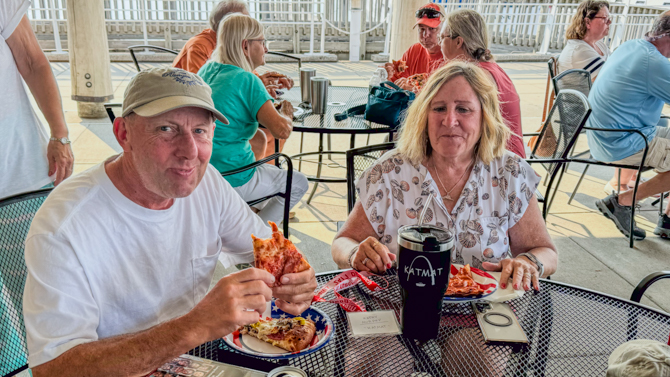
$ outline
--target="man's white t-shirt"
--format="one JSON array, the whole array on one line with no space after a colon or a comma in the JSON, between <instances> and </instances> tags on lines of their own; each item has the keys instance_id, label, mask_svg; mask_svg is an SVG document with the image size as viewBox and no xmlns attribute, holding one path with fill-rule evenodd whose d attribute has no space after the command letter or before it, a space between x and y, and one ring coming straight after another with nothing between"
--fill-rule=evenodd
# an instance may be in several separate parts
<instances>
[{"instance_id":1,"label":"man's white t-shirt","mask_svg":"<svg viewBox=\"0 0 670 377\"><path fill-rule=\"evenodd\" d=\"M47 149L48 137L46 131L37 117L32 107L21 76L16 65L12 52L6 41L13 33L30 5L30 0L0 0L0 87L0 136L0 194L0 199L23 192L41 188L51 182L48 173Z\"/></svg>"},{"instance_id":2,"label":"man's white t-shirt","mask_svg":"<svg viewBox=\"0 0 670 377\"><path fill-rule=\"evenodd\" d=\"M589 71L592 80L596 77L602 67L609 56L610 52L607 46L602 40L596 42L596 45L603 54L601 55L585 41L577 39L569 39L566 44L558 59L558 74L570 69L581 69Z\"/></svg>"},{"instance_id":3,"label":"man's white t-shirt","mask_svg":"<svg viewBox=\"0 0 670 377\"><path fill-rule=\"evenodd\" d=\"M28 273L24 295L24 312L30 368L51 360L77 345L123 334L138 332L187 313L206 295L218 257L227 266L253 261L252 234L264 238L270 237L271 231L211 165L199 185L189 197L176 199L171 207L165 210L152 210L142 207L125 197L113 184L102 163L65 181L52 192L36 214L26 240L25 254Z\"/></svg>"}]
</instances>

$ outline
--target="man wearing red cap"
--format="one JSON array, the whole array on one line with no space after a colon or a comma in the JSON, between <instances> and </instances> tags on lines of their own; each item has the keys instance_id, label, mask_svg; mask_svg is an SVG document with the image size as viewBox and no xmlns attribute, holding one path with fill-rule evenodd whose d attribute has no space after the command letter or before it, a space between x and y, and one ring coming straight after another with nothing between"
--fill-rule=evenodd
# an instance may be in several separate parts
<instances>
[{"instance_id":1,"label":"man wearing red cap","mask_svg":"<svg viewBox=\"0 0 670 377\"><path fill-rule=\"evenodd\" d=\"M407 68L402 72L397 72L392 63L386 63L384 67L387 71L389 79L402 87L405 84L406 78L416 74L425 73L430 73L443 63L443 58L438 40L439 28L443 16L440 6L436 4L430 3L418 9L415 15L417 19L414 29L418 26L419 38L419 42L411 46L403 55L401 60L406 62Z\"/></svg>"}]
</instances>

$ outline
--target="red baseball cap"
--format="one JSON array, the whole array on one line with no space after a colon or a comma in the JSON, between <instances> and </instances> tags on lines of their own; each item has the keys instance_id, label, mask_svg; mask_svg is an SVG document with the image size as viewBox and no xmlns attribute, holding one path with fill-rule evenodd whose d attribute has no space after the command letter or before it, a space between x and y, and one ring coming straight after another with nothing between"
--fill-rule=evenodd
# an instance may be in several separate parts
<instances>
[{"instance_id":1,"label":"red baseball cap","mask_svg":"<svg viewBox=\"0 0 670 377\"><path fill-rule=\"evenodd\" d=\"M443 14L439 5L432 3L428 3L417 10L416 15L417 21L414 26L415 27L418 25L422 24L432 28L438 28L441 22Z\"/></svg>"}]
</instances>

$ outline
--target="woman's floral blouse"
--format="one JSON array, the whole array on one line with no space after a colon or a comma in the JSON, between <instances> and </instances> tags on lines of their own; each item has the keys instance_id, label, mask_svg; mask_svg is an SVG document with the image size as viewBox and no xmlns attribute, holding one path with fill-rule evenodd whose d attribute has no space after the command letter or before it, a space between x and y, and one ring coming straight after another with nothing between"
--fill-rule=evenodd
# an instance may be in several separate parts
<instances>
[{"instance_id":1,"label":"woman's floral blouse","mask_svg":"<svg viewBox=\"0 0 670 377\"><path fill-rule=\"evenodd\" d=\"M481 269L483 261L497 262L510 256L508 231L521 219L541 179L526 162L510 151L487 165L480 160L476 162L452 212L448 212L440 197L437 185L424 165L414 166L394 149L384 155L372 166L362 173L356 184L357 193L370 223L377 233L378 237L393 253L397 254L397 231L401 226L415 224L431 192L435 198L427 211L424 222L448 229L455 237L455 246L452 256L452 263L468 264ZM454 183L444 181L449 190Z\"/></svg>"}]
</instances>

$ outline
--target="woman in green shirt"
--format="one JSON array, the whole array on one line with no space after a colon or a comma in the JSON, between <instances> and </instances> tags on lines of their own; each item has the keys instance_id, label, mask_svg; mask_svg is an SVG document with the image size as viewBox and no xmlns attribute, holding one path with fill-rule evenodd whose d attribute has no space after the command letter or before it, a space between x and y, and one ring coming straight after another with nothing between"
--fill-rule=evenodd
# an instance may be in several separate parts
<instances>
[{"instance_id":1,"label":"woman in green shirt","mask_svg":"<svg viewBox=\"0 0 670 377\"><path fill-rule=\"evenodd\" d=\"M266 44L261 23L246 15L239 13L228 14L221 22L217 32L217 44L210 61L203 66L198 73L211 88L213 101L217 109L224 114L231 124L227 125L217 121L213 141L213 148L210 163L222 173L245 166L256 161L250 142L258 130L259 123L269 130L276 139L287 139L292 130L292 117L293 109L289 101L282 101L279 110L275 109L271 98L261 80L252 72L258 67L265 64ZM268 164L267 164L225 178L245 201L249 201L284 191L287 171ZM275 197L265 203L257 214L264 220L278 223L282 220L284 199L280 197ZM291 191L290 208L298 203L309 187L306 176L294 170Z\"/></svg>"}]
</instances>

